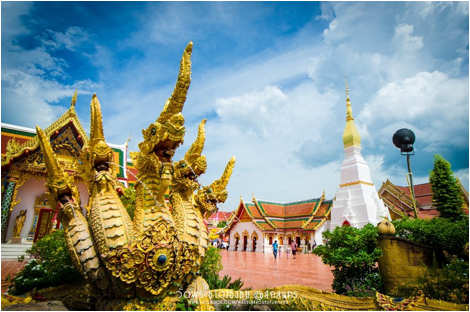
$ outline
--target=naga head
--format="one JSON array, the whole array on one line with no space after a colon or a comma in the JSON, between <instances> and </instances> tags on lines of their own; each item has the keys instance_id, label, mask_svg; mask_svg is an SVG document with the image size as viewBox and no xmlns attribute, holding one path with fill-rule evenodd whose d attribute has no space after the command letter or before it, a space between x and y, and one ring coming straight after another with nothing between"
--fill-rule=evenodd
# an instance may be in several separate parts
<instances>
[{"instance_id":1,"label":"naga head","mask_svg":"<svg viewBox=\"0 0 470 312\"><path fill-rule=\"evenodd\" d=\"M185 134L184 119L181 113L184 105L191 80L191 55L193 45L191 41L187 46L184 52L181 60L179 73L176 85L171 96L166 102L164 108L159 117L154 123L150 124L147 129L142 130L144 141L139 144L139 148L144 156L153 154L158 156L160 162L165 163L170 163L176 149L183 143Z\"/></svg>"},{"instance_id":2,"label":"naga head","mask_svg":"<svg viewBox=\"0 0 470 312\"><path fill-rule=\"evenodd\" d=\"M90 141L89 145L83 147L81 155L81 162L89 164L89 166L97 171L110 170L109 164L113 161L113 151L107 144L105 140L103 128L101 108L96 94L93 94L91 104Z\"/></svg>"},{"instance_id":3,"label":"naga head","mask_svg":"<svg viewBox=\"0 0 470 312\"><path fill-rule=\"evenodd\" d=\"M58 204L63 208L65 206L70 203L75 202L80 206L80 197L77 189L70 176L67 174L59 163L53 150L49 140L43 130L38 125L36 129L41 149L43 153L43 158L48 175L47 176L47 181L45 185L48 190L48 196L51 207L56 208Z\"/></svg>"},{"instance_id":4,"label":"naga head","mask_svg":"<svg viewBox=\"0 0 470 312\"><path fill-rule=\"evenodd\" d=\"M211 212L217 211L217 203L224 203L228 197L228 193L226 189L233 170L236 159L235 157L232 157L226 166L225 170L220 179L216 180L210 185L199 189L196 195L197 197L196 201L197 201L201 209L201 210Z\"/></svg>"},{"instance_id":5,"label":"naga head","mask_svg":"<svg viewBox=\"0 0 470 312\"><path fill-rule=\"evenodd\" d=\"M206 157L201 154L204 147L205 139L205 127L206 118L199 125L197 137L195 141L186 153L184 159L174 163L174 171L173 178L174 184L184 184L188 186L191 190L195 190L198 186L197 179L200 175L204 174L207 168L207 164Z\"/></svg>"}]
</instances>

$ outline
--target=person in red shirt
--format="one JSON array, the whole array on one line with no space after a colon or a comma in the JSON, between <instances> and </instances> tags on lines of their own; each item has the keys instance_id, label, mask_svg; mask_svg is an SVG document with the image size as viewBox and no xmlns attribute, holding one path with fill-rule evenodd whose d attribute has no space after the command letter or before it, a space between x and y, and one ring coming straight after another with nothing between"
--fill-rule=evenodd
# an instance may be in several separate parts
<instances>
[{"instance_id":1,"label":"person in red shirt","mask_svg":"<svg viewBox=\"0 0 470 312\"><path fill-rule=\"evenodd\" d=\"M297 245L294 239L291 244L292 254L294 259L296 259L296 254L297 250L296 249Z\"/></svg>"}]
</instances>

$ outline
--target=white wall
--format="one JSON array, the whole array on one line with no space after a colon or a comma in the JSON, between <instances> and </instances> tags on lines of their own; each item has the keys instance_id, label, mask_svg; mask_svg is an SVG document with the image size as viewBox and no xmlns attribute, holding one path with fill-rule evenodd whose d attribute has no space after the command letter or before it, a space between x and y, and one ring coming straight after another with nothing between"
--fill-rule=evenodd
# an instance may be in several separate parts
<instances>
[{"instance_id":1,"label":"white wall","mask_svg":"<svg viewBox=\"0 0 470 312\"><path fill-rule=\"evenodd\" d=\"M263 237L262 233L257 226L256 226L251 222L238 222L230 229L230 245L229 250L234 251L235 244L236 240L234 236L237 232L240 236L239 243L239 247L236 251L242 251L243 247L243 233L245 230L249 233L247 245L247 250L251 243L251 238L253 231L257 233L258 237L257 241L256 252L263 252L263 244L262 246Z\"/></svg>"}]
</instances>

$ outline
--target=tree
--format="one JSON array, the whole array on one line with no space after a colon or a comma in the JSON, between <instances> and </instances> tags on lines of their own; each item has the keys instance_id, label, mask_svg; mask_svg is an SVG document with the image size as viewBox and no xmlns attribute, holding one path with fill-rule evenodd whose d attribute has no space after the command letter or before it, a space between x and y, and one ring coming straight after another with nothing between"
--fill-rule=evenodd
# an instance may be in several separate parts
<instances>
[{"instance_id":1,"label":"tree","mask_svg":"<svg viewBox=\"0 0 470 312\"><path fill-rule=\"evenodd\" d=\"M430 181L433 194L432 198L433 202L439 213L441 218L447 218L453 220L462 220L465 216L462 209L463 201L457 181L452 172L450 163L440 155L434 155L434 167L430 174Z\"/></svg>"},{"instance_id":2,"label":"tree","mask_svg":"<svg viewBox=\"0 0 470 312\"><path fill-rule=\"evenodd\" d=\"M136 194L134 186L130 186L127 188L122 187L124 188L123 194L120 198L120 199L127 211L131 219L133 219L134 215L135 207Z\"/></svg>"},{"instance_id":3,"label":"tree","mask_svg":"<svg viewBox=\"0 0 470 312\"><path fill-rule=\"evenodd\" d=\"M217 226L218 228L222 228L226 227L227 223L227 221L222 221L218 223Z\"/></svg>"},{"instance_id":4,"label":"tree","mask_svg":"<svg viewBox=\"0 0 470 312\"><path fill-rule=\"evenodd\" d=\"M383 255L382 250L378 247L377 242L378 235L376 227L371 224L368 224L361 229L347 226L343 227L336 227L333 232L326 230L323 234L323 238L326 243L315 248L313 253L321 257L323 263L334 268L332 271L334 278L332 286L336 293L341 294L354 293L357 289L365 290L369 295L375 291L380 291L382 286L380 276L376 265L377 259Z\"/></svg>"}]
</instances>

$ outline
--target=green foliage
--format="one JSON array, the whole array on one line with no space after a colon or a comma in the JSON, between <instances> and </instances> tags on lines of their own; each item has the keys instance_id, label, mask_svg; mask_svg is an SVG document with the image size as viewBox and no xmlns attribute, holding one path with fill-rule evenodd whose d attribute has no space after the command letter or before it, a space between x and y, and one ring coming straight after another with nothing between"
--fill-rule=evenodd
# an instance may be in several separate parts
<instances>
[{"instance_id":1,"label":"green foliage","mask_svg":"<svg viewBox=\"0 0 470 312\"><path fill-rule=\"evenodd\" d=\"M415 296L423 292L428 297L433 299L442 300L455 303L465 304L469 304L469 267L467 262L457 258L450 258L449 263L441 269L438 267L437 262L434 258L433 266L426 269L417 279L415 283L408 283L401 285L390 292L391 296L404 297L410 297Z\"/></svg>"},{"instance_id":2,"label":"green foliage","mask_svg":"<svg viewBox=\"0 0 470 312\"><path fill-rule=\"evenodd\" d=\"M382 250L377 247L377 241L378 235L377 230L372 224L368 224L361 229L350 227L338 227L332 232L326 230L323 234L323 238L326 244L318 246L314 249L313 253L321 257L323 263L335 267L332 271L334 278L332 286L336 293L340 294L344 294L355 287L361 285L374 291L380 291L382 287L381 280L376 263L378 258L382 256Z\"/></svg>"},{"instance_id":3,"label":"green foliage","mask_svg":"<svg viewBox=\"0 0 470 312\"><path fill-rule=\"evenodd\" d=\"M200 275L205 279L211 289L227 289L240 290L244 284L240 278L232 282L232 278L226 274L221 280L219 277L219 273L223 268L221 261L222 257L220 254L221 250L211 245L207 250L199 271Z\"/></svg>"},{"instance_id":4,"label":"green foliage","mask_svg":"<svg viewBox=\"0 0 470 312\"><path fill-rule=\"evenodd\" d=\"M127 188L123 188L123 194L120 198L120 199L127 211L131 219L135 218L134 217L135 206L136 194L135 189L132 185Z\"/></svg>"},{"instance_id":5,"label":"green foliage","mask_svg":"<svg viewBox=\"0 0 470 312\"><path fill-rule=\"evenodd\" d=\"M446 218L452 220L461 220L466 218L462 210L463 202L463 197L462 199L460 188L452 172L450 163L440 155L434 155L434 167L430 174L430 181L433 194L433 203L440 214L440 218Z\"/></svg>"},{"instance_id":6,"label":"green foliage","mask_svg":"<svg viewBox=\"0 0 470 312\"><path fill-rule=\"evenodd\" d=\"M176 311L196 311L197 305L194 301L188 299L183 296L182 296L176 304Z\"/></svg>"},{"instance_id":7,"label":"green foliage","mask_svg":"<svg viewBox=\"0 0 470 312\"><path fill-rule=\"evenodd\" d=\"M24 267L12 280L12 285L10 286L9 293L15 295L22 294L31 290L44 288L82 281L82 276L72 263L72 260L69 254L64 235L63 230L58 230L46 236L34 244L31 249L26 251L32 257Z\"/></svg>"},{"instance_id":8,"label":"green foliage","mask_svg":"<svg viewBox=\"0 0 470 312\"><path fill-rule=\"evenodd\" d=\"M344 293L348 296L359 297L374 297L375 295L375 289L371 287L368 283L362 283L365 281L360 281L358 282L353 282L351 286L351 288L348 284L345 288L346 288L346 293Z\"/></svg>"},{"instance_id":9,"label":"green foliage","mask_svg":"<svg viewBox=\"0 0 470 312\"><path fill-rule=\"evenodd\" d=\"M227 223L227 221L222 221L218 223L217 226L218 228L222 228L226 227Z\"/></svg>"},{"instance_id":10,"label":"green foliage","mask_svg":"<svg viewBox=\"0 0 470 312\"><path fill-rule=\"evenodd\" d=\"M462 252L464 245L469 242L469 222L468 218L464 218L463 220L455 221L445 218L434 218L429 220L415 219L407 219L391 221L396 228L396 236L408 239L412 241L433 247L437 252L446 251L451 254L460 255Z\"/></svg>"},{"instance_id":11,"label":"green foliage","mask_svg":"<svg viewBox=\"0 0 470 312\"><path fill-rule=\"evenodd\" d=\"M221 261L222 257L220 254L220 249L213 246L209 246L207 250L199 271L200 275L208 282L211 289L213 289L213 283L219 279L219 273L223 268Z\"/></svg>"}]
</instances>

